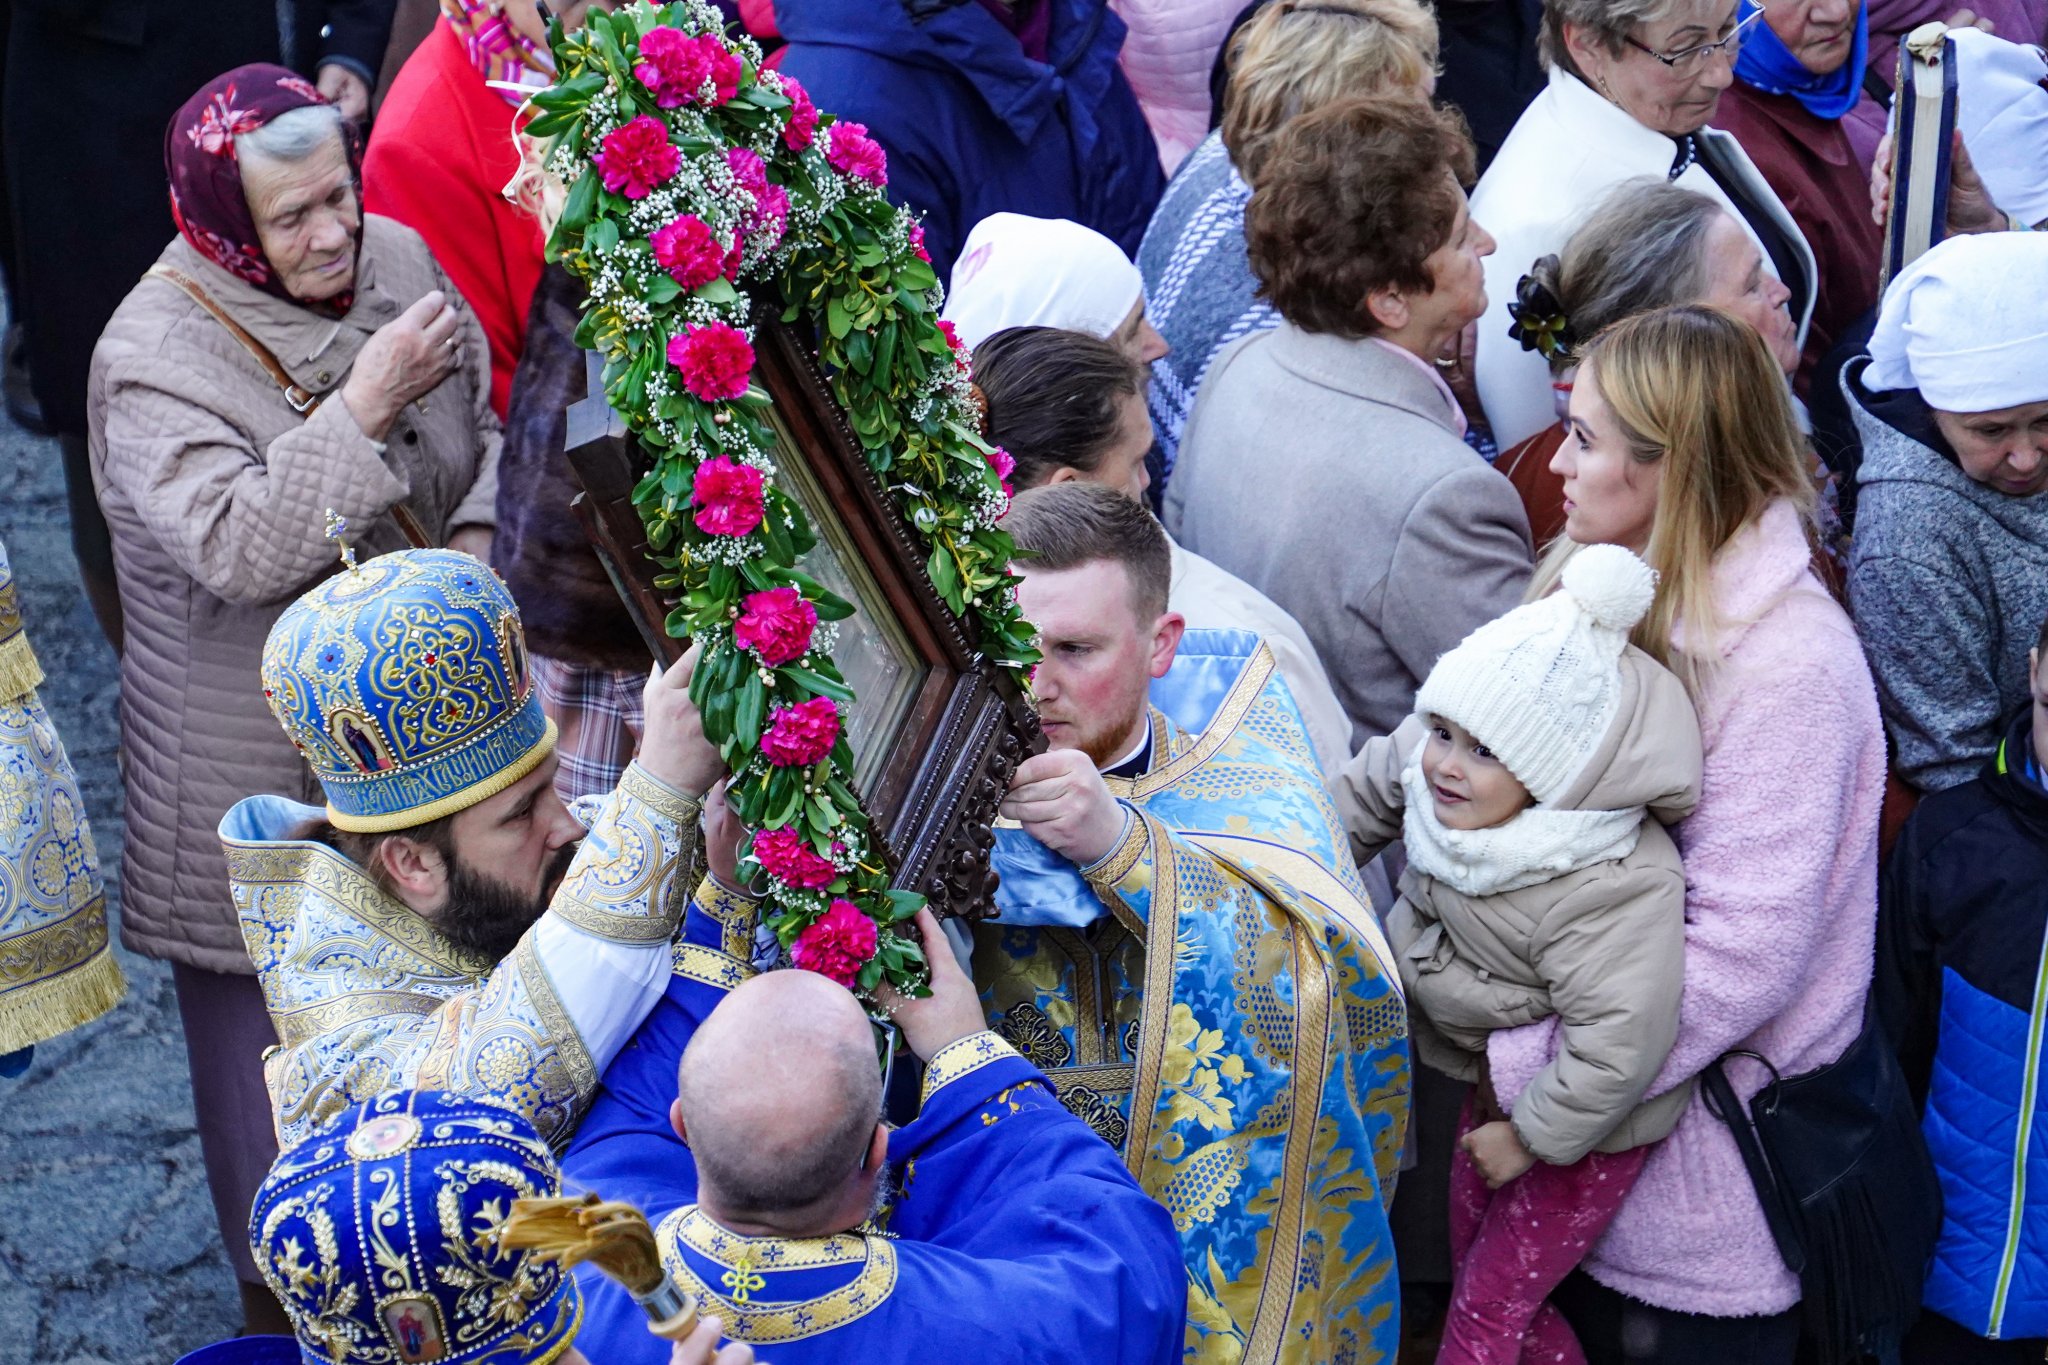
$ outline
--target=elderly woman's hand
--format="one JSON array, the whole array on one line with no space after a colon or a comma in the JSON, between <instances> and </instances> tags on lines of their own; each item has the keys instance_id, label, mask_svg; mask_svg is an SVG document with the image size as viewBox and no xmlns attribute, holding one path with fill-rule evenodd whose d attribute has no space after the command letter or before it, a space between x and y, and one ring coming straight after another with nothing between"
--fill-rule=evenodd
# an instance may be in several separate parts
<instances>
[{"instance_id":1,"label":"elderly woman's hand","mask_svg":"<svg viewBox=\"0 0 2048 1365\"><path fill-rule=\"evenodd\" d=\"M1959 129L1953 136L1948 209L1944 228L1947 236L2008 230L2009 224L2006 215L1998 209L1971 161ZM1892 195L1894 138L1888 131L1880 140L1874 157L1871 184L1872 218L1880 227L1885 224Z\"/></svg>"},{"instance_id":2,"label":"elderly woman's hand","mask_svg":"<svg viewBox=\"0 0 2048 1365\"><path fill-rule=\"evenodd\" d=\"M442 383L459 363L458 313L442 290L430 291L397 318L374 333L361 351L340 394L365 436L382 442L405 404L422 398Z\"/></svg>"}]
</instances>

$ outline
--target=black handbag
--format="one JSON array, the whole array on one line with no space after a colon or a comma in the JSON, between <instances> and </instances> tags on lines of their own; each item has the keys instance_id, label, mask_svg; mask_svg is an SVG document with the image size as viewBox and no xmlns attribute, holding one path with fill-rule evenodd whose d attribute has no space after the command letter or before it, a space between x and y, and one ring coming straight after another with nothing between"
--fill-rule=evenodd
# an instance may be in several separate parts
<instances>
[{"instance_id":1,"label":"black handbag","mask_svg":"<svg viewBox=\"0 0 2048 1365\"><path fill-rule=\"evenodd\" d=\"M1902 1338L1918 1314L1924 1283L1940 1228L1942 1208L1938 1178L1921 1133L1916 1109L1895 1055L1866 1011L1863 1030L1837 1061L1802 1075L1783 1078L1769 1060L1751 1050L1730 1051L1699 1077L1708 1110L1731 1128L1775 1241L1787 1267L1800 1279L1805 1333L1821 1365L1846 1365L1867 1356L1895 1363ZM1744 1109L1728 1079L1724 1066L1738 1056L1763 1065L1773 1077Z\"/></svg>"}]
</instances>

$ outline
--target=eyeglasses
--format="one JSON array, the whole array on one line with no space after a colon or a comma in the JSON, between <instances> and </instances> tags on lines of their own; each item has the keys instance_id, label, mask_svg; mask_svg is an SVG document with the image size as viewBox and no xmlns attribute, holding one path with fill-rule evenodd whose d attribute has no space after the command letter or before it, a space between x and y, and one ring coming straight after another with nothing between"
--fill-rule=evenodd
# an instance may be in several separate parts
<instances>
[{"instance_id":1,"label":"eyeglasses","mask_svg":"<svg viewBox=\"0 0 2048 1365\"><path fill-rule=\"evenodd\" d=\"M1759 7L1744 18L1722 39L1669 53L1659 52L1628 36L1623 35L1623 42L1650 56L1675 72L1688 75L1697 72L1712 55L1726 55L1732 60L1746 32L1763 17L1763 10Z\"/></svg>"}]
</instances>

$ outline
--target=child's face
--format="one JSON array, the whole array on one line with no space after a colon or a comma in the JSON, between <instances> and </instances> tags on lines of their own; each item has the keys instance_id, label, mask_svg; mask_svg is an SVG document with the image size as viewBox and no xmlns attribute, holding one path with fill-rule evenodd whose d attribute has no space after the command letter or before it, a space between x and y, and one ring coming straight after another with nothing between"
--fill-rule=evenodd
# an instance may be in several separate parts
<instances>
[{"instance_id":1,"label":"child's face","mask_svg":"<svg viewBox=\"0 0 2048 1365\"><path fill-rule=\"evenodd\" d=\"M1528 791L1495 756L1458 725L1433 714L1427 718L1430 729L1422 758L1422 770L1432 789L1436 818L1448 829L1465 831L1489 828L1506 822L1532 804Z\"/></svg>"}]
</instances>

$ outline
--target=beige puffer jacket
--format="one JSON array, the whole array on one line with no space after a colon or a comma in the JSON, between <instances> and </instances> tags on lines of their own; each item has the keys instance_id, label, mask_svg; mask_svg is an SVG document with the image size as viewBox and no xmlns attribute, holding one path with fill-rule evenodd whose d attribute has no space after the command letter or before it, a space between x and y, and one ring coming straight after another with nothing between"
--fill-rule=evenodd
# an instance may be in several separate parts
<instances>
[{"instance_id":1,"label":"beige puffer jacket","mask_svg":"<svg viewBox=\"0 0 2048 1365\"><path fill-rule=\"evenodd\" d=\"M1689 816L1700 796L1702 749L1695 711L1679 679L1632 645L1620 656L1621 695L1615 721L1578 778L1551 804L1558 810L1650 810L1632 853L1520 889L1474 898L1410 866L1386 925L1412 1009L1415 1048L1429 1065L1465 1080L1477 1079L1488 1033L1556 1015L1562 1022L1560 1051L1518 1099L1512 1119L1525 1145L1545 1162L1568 1165L1591 1151L1618 1152L1660 1140L1673 1129L1692 1092L1689 1084L1644 1102L1644 1096L1675 1040L1683 974L1685 879L1678 850L1664 827ZM1368 742L1338 778L1334 798L1361 862L1399 836L1404 802L1400 775L1407 759L1425 740L1423 723L1412 717L1394 735Z\"/></svg>"},{"instance_id":2,"label":"beige puffer jacket","mask_svg":"<svg viewBox=\"0 0 2048 1365\"><path fill-rule=\"evenodd\" d=\"M494 526L499 427L489 407L488 351L480 325L465 306L460 327L464 364L419 405L407 406L380 449L360 431L337 391L369 336L432 289L457 293L411 228L366 215L355 301L339 321L264 294L175 239L159 259L188 276L275 355L297 384L327 399L307 418L294 411L273 379L227 330L175 285L144 277L115 312L94 353L88 397L91 467L112 535L125 619L121 712L127 805L121 905L122 941L133 950L219 972L252 973L232 905L217 826L231 803L260 792L316 802L317 786L260 695L259 657L270 626L297 595L339 566L335 546L324 537L323 513L329 508L348 518L359 557L388 552L407 544L388 509L403 499L438 544L460 525Z\"/></svg>"}]
</instances>

